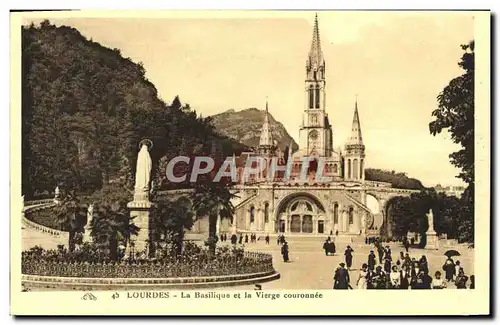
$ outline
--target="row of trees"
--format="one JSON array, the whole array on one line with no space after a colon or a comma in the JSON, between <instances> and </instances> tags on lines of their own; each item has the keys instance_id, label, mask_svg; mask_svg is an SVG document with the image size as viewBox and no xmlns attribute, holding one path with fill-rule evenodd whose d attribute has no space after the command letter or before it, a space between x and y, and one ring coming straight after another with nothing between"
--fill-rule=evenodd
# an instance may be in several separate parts
<instances>
[{"instance_id":1,"label":"row of trees","mask_svg":"<svg viewBox=\"0 0 500 325\"><path fill-rule=\"evenodd\" d=\"M409 178L406 173L397 172L393 171L389 171L380 169L366 168L365 171L365 179L367 180L384 182L391 183L392 187L406 189L413 189L420 190L425 188L420 181L414 178Z\"/></svg>"},{"instance_id":2,"label":"row of trees","mask_svg":"<svg viewBox=\"0 0 500 325\"><path fill-rule=\"evenodd\" d=\"M460 208L460 199L442 193L438 193L433 189L425 189L419 193L415 193L408 197L394 197L388 204L388 216L390 232L393 236L400 237L406 236L408 232L423 234L427 231L429 226L426 214L432 209L433 215L434 230L439 234L446 234L448 238L457 238L460 242L468 240L459 232L458 225L458 216Z\"/></svg>"}]
</instances>

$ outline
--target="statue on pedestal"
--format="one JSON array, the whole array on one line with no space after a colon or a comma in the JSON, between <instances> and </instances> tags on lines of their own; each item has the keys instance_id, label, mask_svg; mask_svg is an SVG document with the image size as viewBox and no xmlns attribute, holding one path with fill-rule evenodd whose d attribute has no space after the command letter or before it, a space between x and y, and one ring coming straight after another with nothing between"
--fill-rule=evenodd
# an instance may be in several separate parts
<instances>
[{"instance_id":1,"label":"statue on pedestal","mask_svg":"<svg viewBox=\"0 0 500 325\"><path fill-rule=\"evenodd\" d=\"M428 224L429 226L427 232L434 232L433 217L433 213L432 209L429 209L429 211L426 215L428 218Z\"/></svg>"},{"instance_id":2,"label":"statue on pedestal","mask_svg":"<svg viewBox=\"0 0 500 325\"><path fill-rule=\"evenodd\" d=\"M150 177L152 168L152 161L149 152L153 146L151 140L145 139L139 143L140 148L137 159L135 178L134 194L133 201L128 203L128 207L130 210L130 216L134 219L134 223L139 229L138 234L129 239L134 242L134 248L135 252L141 252L148 249L148 242L151 234L150 231L150 211L152 204L149 200Z\"/></svg>"},{"instance_id":3,"label":"statue on pedestal","mask_svg":"<svg viewBox=\"0 0 500 325\"><path fill-rule=\"evenodd\" d=\"M433 213L432 209L429 209L429 211L426 215L428 219L428 223L429 225L428 229L426 233L426 248L429 249L438 249L439 247L439 241L437 235L437 234L434 229L433 220Z\"/></svg>"},{"instance_id":4,"label":"statue on pedestal","mask_svg":"<svg viewBox=\"0 0 500 325\"><path fill-rule=\"evenodd\" d=\"M149 193L150 177L152 166L152 161L149 152L147 142L152 144L150 140L143 140L138 155L136 168L134 193L134 201L148 201Z\"/></svg>"}]
</instances>

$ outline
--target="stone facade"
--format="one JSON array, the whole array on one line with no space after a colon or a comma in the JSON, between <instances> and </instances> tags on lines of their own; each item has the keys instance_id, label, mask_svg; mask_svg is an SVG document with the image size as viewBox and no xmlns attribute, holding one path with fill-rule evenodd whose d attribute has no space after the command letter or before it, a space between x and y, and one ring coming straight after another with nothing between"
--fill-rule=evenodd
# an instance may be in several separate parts
<instances>
[{"instance_id":1,"label":"stone facade","mask_svg":"<svg viewBox=\"0 0 500 325\"><path fill-rule=\"evenodd\" d=\"M363 143L357 100L355 101L351 135L346 142L344 152L333 148L333 132L326 109L326 66L321 48L318 21L316 16L312 40L306 65L305 90L305 104L302 113L302 122L299 128L299 150L284 157L272 142L273 136L269 127L268 116L269 107L266 101L266 114L263 124L260 144L254 151L233 159L238 169L238 184L235 190L239 198L234 200L235 212L233 224L219 225L219 232L243 232L275 234L277 233L319 235L334 233L354 235L379 232L384 223L387 203L392 196L409 195L412 191L393 189L390 184L365 181L364 177L365 159L365 147ZM265 160L265 170L250 178L243 177L243 169L249 156L257 156ZM273 159L277 159L279 165L290 168L290 178L284 177L285 172L279 172L269 177L270 165ZM317 182L317 175L331 178L330 182ZM367 206L367 198L371 196L376 208ZM307 167L304 158L310 159Z\"/></svg>"}]
</instances>

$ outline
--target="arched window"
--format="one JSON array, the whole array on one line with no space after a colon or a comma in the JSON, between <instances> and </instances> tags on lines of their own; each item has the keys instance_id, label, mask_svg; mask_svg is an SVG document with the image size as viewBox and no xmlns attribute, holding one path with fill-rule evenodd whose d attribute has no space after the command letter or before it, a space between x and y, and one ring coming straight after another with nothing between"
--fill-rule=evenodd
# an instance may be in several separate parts
<instances>
[{"instance_id":1,"label":"arched window","mask_svg":"<svg viewBox=\"0 0 500 325\"><path fill-rule=\"evenodd\" d=\"M354 209L355 208L351 207L349 209L349 219L348 217L349 224L353 224L353 215Z\"/></svg>"},{"instance_id":2,"label":"arched window","mask_svg":"<svg viewBox=\"0 0 500 325\"><path fill-rule=\"evenodd\" d=\"M339 207L338 203L335 203L334 206L334 224L338 224L338 213Z\"/></svg>"},{"instance_id":3,"label":"arched window","mask_svg":"<svg viewBox=\"0 0 500 325\"><path fill-rule=\"evenodd\" d=\"M333 167L333 173L337 174L338 173L338 169L337 164L334 164Z\"/></svg>"},{"instance_id":4,"label":"arched window","mask_svg":"<svg viewBox=\"0 0 500 325\"><path fill-rule=\"evenodd\" d=\"M363 159L361 159L360 162L360 179L364 179L364 174L363 163Z\"/></svg>"},{"instance_id":5,"label":"arched window","mask_svg":"<svg viewBox=\"0 0 500 325\"><path fill-rule=\"evenodd\" d=\"M269 204L267 201L264 206L264 215L265 223L268 223L269 221Z\"/></svg>"},{"instance_id":6,"label":"arched window","mask_svg":"<svg viewBox=\"0 0 500 325\"><path fill-rule=\"evenodd\" d=\"M348 159L348 169L347 167L348 171L348 179L352 178L351 177L351 161L352 160Z\"/></svg>"},{"instance_id":7,"label":"arched window","mask_svg":"<svg viewBox=\"0 0 500 325\"><path fill-rule=\"evenodd\" d=\"M316 85L315 92L315 106L316 108L320 108L320 90L319 85Z\"/></svg>"},{"instance_id":8,"label":"arched window","mask_svg":"<svg viewBox=\"0 0 500 325\"><path fill-rule=\"evenodd\" d=\"M250 222L253 223L255 219L255 209L253 205L250 208Z\"/></svg>"},{"instance_id":9,"label":"arched window","mask_svg":"<svg viewBox=\"0 0 500 325\"><path fill-rule=\"evenodd\" d=\"M359 170L358 165L358 161L359 160L355 159L353 161L353 179L357 179L359 178L358 176Z\"/></svg>"},{"instance_id":10,"label":"arched window","mask_svg":"<svg viewBox=\"0 0 500 325\"><path fill-rule=\"evenodd\" d=\"M310 109L314 108L314 92L313 85L310 85L309 92L309 107Z\"/></svg>"}]
</instances>

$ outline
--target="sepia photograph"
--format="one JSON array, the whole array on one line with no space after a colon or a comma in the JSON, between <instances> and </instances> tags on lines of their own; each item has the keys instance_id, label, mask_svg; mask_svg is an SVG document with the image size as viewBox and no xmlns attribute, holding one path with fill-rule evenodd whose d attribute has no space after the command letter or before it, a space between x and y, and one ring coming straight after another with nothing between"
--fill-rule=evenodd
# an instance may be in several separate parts
<instances>
[{"instance_id":1,"label":"sepia photograph","mask_svg":"<svg viewBox=\"0 0 500 325\"><path fill-rule=\"evenodd\" d=\"M490 230L490 83L490 11L299 11L11 12L12 93L11 112L11 234L12 312L23 314L87 314L103 303L113 306L99 313L182 314L184 309L160 310L165 303L207 302L206 314L240 314L246 303L248 314L269 314L274 311L250 308L249 304L282 304L273 312L315 314L333 300L390 299L395 303L424 300L413 312L423 314L419 308L442 300L455 305L455 310L427 310L432 314L488 314ZM95 306L83 311L48 304L52 298ZM341 303L325 314L364 314L377 308L339 310ZM239 304L233 310L223 310L222 304ZM411 313L394 308L391 313ZM308 304L319 304L307 312ZM123 302L120 312L115 302Z\"/></svg>"}]
</instances>

